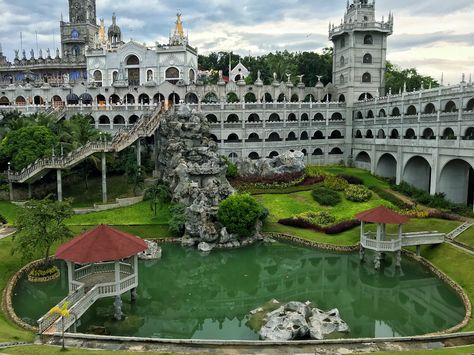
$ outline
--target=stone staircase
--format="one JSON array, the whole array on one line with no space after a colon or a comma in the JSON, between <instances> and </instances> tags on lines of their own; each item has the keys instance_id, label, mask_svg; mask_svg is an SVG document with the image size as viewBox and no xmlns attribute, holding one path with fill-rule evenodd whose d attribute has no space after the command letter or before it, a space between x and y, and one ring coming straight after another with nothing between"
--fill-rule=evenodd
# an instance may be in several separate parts
<instances>
[{"instance_id":1,"label":"stone staircase","mask_svg":"<svg viewBox=\"0 0 474 355\"><path fill-rule=\"evenodd\" d=\"M467 222L465 222L460 226L446 235L447 238L451 240L453 240L464 232L468 229L473 226L473 223Z\"/></svg>"},{"instance_id":2,"label":"stone staircase","mask_svg":"<svg viewBox=\"0 0 474 355\"><path fill-rule=\"evenodd\" d=\"M49 170L56 169L62 170L71 168L90 156L97 153L106 152L119 152L125 149L141 138L148 137L154 134L159 125L162 116L164 112L161 108L157 108L152 114L144 114L138 122L130 130L123 129L116 133L111 142L91 142L83 146L63 157L51 157L40 159L33 163L19 172L10 172L9 177L10 181L18 183L24 183L33 181L45 175Z\"/></svg>"}]
</instances>

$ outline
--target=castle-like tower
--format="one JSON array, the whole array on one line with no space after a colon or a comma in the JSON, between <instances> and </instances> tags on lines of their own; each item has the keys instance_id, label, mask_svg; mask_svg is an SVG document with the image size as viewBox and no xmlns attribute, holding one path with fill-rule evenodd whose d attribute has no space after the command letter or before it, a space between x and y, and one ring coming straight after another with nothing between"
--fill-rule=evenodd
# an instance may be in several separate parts
<instances>
[{"instance_id":1,"label":"castle-like tower","mask_svg":"<svg viewBox=\"0 0 474 355\"><path fill-rule=\"evenodd\" d=\"M360 99L377 97L384 94L384 78L386 67L387 37L393 33L393 15L389 14L388 19L376 20L375 13L375 0L371 2L367 0L352 0L352 3L347 2L347 7L344 18L339 26L329 25L329 38L333 43L334 50L333 55L333 82L344 96L346 101L350 104Z\"/></svg>"},{"instance_id":2,"label":"castle-like tower","mask_svg":"<svg viewBox=\"0 0 474 355\"><path fill-rule=\"evenodd\" d=\"M84 57L85 62L85 51L86 47L94 47L95 36L99 29L96 20L96 0L69 0L69 22L61 21L60 27L61 35L62 57L65 58L80 58Z\"/></svg>"}]
</instances>

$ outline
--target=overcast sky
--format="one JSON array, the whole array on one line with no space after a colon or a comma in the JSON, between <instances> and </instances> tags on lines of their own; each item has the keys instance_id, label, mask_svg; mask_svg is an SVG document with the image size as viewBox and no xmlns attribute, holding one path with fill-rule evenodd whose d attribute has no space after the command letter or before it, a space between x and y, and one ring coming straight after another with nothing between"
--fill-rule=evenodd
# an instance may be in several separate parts
<instances>
[{"instance_id":1,"label":"overcast sky","mask_svg":"<svg viewBox=\"0 0 474 355\"><path fill-rule=\"evenodd\" d=\"M192 0L97 0L98 17L105 17L106 25L110 25L112 13L116 13L125 40L132 39L149 44L156 42L166 43L178 9L183 14L185 30L189 31L190 44L197 47L200 53L232 50L242 55L255 55L277 50L304 51L318 51L330 45L327 38L329 20L338 24L345 10L346 0ZM473 25L474 5L473 0L377 0L377 18L388 17L389 11L393 11L395 18L395 30L389 40L388 59L403 67L417 67L419 71L439 79L444 71L445 83L458 84L464 71L468 77L474 70L474 29ZM36 49L36 30L40 49L59 47L59 20L62 12L68 20L68 0L0 0L0 40L5 55L12 61L14 54L13 50L20 47L19 32L23 33L23 47L28 53L31 48Z\"/></svg>"}]
</instances>

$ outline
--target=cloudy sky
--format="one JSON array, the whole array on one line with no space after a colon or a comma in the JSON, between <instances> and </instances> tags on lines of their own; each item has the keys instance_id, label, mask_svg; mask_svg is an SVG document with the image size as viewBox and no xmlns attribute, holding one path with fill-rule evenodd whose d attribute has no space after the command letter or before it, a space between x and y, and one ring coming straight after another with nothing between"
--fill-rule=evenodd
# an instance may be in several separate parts
<instances>
[{"instance_id":1,"label":"cloudy sky","mask_svg":"<svg viewBox=\"0 0 474 355\"><path fill-rule=\"evenodd\" d=\"M98 16L105 18L107 26L114 11L117 15L125 40L132 39L150 44L156 41L165 43L174 21L177 10L183 13L185 28L189 33L191 45L198 46L200 53L232 50L243 55L255 55L277 50L301 51L305 50L318 51L330 45L327 38L329 20L338 24L345 10L346 0L205 0L97 0ZM439 79L444 71L445 83L458 84L464 71L468 77L474 70L474 29L472 25L474 10L474 2L470 0L377 0L377 18L386 17L391 9L395 16L395 31L389 42L388 60L403 67L416 67L423 73ZM0 0L0 42L7 57L12 60L14 54L13 50L20 47L19 32L23 33L24 49L36 48L36 30L38 34L39 47L43 49L57 47L59 42L59 20L62 13L68 19L68 0Z\"/></svg>"}]
</instances>

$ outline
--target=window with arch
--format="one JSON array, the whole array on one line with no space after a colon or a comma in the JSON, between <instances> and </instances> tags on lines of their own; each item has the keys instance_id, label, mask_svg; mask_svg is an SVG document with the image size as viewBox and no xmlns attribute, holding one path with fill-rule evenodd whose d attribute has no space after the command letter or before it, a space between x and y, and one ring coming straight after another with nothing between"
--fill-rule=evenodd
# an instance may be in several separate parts
<instances>
[{"instance_id":1,"label":"window with arch","mask_svg":"<svg viewBox=\"0 0 474 355\"><path fill-rule=\"evenodd\" d=\"M457 109L457 107L454 101L450 101L446 104L445 108L445 112L450 113L459 111Z\"/></svg>"},{"instance_id":2,"label":"window with arch","mask_svg":"<svg viewBox=\"0 0 474 355\"><path fill-rule=\"evenodd\" d=\"M367 72L362 75L362 82L365 83L370 83L372 80L371 74Z\"/></svg>"},{"instance_id":3,"label":"window with arch","mask_svg":"<svg viewBox=\"0 0 474 355\"><path fill-rule=\"evenodd\" d=\"M165 80L173 84L175 84L178 82L180 75L179 70L175 67L169 67L165 72Z\"/></svg>"},{"instance_id":4,"label":"window with arch","mask_svg":"<svg viewBox=\"0 0 474 355\"><path fill-rule=\"evenodd\" d=\"M467 104L466 107L466 111L474 111L474 99L470 99Z\"/></svg>"},{"instance_id":5,"label":"window with arch","mask_svg":"<svg viewBox=\"0 0 474 355\"><path fill-rule=\"evenodd\" d=\"M466 131L464 136L463 139L466 140L474 140L474 127L469 127Z\"/></svg>"},{"instance_id":6,"label":"window with arch","mask_svg":"<svg viewBox=\"0 0 474 355\"><path fill-rule=\"evenodd\" d=\"M407 110L406 114L410 116L418 114L417 113L417 111L415 106L414 105L410 105Z\"/></svg>"},{"instance_id":7,"label":"window with arch","mask_svg":"<svg viewBox=\"0 0 474 355\"><path fill-rule=\"evenodd\" d=\"M427 128L423 131L422 138L423 139L428 140L435 139L437 139L436 138L432 129L431 128Z\"/></svg>"},{"instance_id":8,"label":"window with arch","mask_svg":"<svg viewBox=\"0 0 474 355\"><path fill-rule=\"evenodd\" d=\"M308 133L305 131L303 131L300 136L300 140L308 140L309 138Z\"/></svg>"},{"instance_id":9,"label":"window with arch","mask_svg":"<svg viewBox=\"0 0 474 355\"><path fill-rule=\"evenodd\" d=\"M147 70L147 82L150 82L154 80L154 77L153 70L149 69L151 70Z\"/></svg>"},{"instance_id":10,"label":"window with arch","mask_svg":"<svg viewBox=\"0 0 474 355\"><path fill-rule=\"evenodd\" d=\"M126 63L127 66L134 65L139 65L140 63L139 59L136 55L132 55L127 58Z\"/></svg>"},{"instance_id":11,"label":"window with arch","mask_svg":"<svg viewBox=\"0 0 474 355\"><path fill-rule=\"evenodd\" d=\"M381 109L379 112L378 117L386 117L386 113L384 109Z\"/></svg>"},{"instance_id":12,"label":"window with arch","mask_svg":"<svg viewBox=\"0 0 474 355\"><path fill-rule=\"evenodd\" d=\"M367 45L373 45L373 36L371 35L365 35L364 38L364 44Z\"/></svg>"},{"instance_id":13,"label":"window with arch","mask_svg":"<svg viewBox=\"0 0 474 355\"><path fill-rule=\"evenodd\" d=\"M355 134L355 138L359 139L364 137L362 137L362 132L359 130L357 130Z\"/></svg>"},{"instance_id":14,"label":"window with arch","mask_svg":"<svg viewBox=\"0 0 474 355\"><path fill-rule=\"evenodd\" d=\"M344 48L345 46L345 39L343 36L340 41L340 48Z\"/></svg>"},{"instance_id":15,"label":"window with arch","mask_svg":"<svg viewBox=\"0 0 474 355\"><path fill-rule=\"evenodd\" d=\"M364 55L363 59L363 63L366 64L372 64L373 61L372 56L372 55L368 53Z\"/></svg>"},{"instance_id":16,"label":"window with arch","mask_svg":"<svg viewBox=\"0 0 474 355\"><path fill-rule=\"evenodd\" d=\"M405 134L405 139L415 139L417 138L416 135L415 131L413 129L409 128L409 130L408 128Z\"/></svg>"},{"instance_id":17,"label":"window with arch","mask_svg":"<svg viewBox=\"0 0 474 355\"><path fill-rule=\"evenodd\" d=\"M432 114L436 113L436 109L433 103L430 103L426 105L424 112L426 114Z\"/></svg>"},{"instance_id":18,"label":"window with arch","mask_svg":"<svg viewBox=\"0 0 474 355\"><path fill-rule=\"evenodd\" d=\"M457 138L452 128L449 127L445 129L441 138L444 140L456 140Z\"/></svg>"},{"instance_id":19,"label":"window with arch","mask_svg":"<svg viewBox=\"0 0 474 355\"><path fill-rule=\"evenodd\" d=\"M288 136L286 140L287 141L296 141L297 139L295 132L290 132L288 135Z\"/></svg>"},{"instance_id":20,"label":"window with arch","mask_svg":"<svg viewBox=\"0 0 474 355\"><path fill-rule=\"evenodd\" d=\"M99 82L103 81L102 80L102 72L100 70L96 70L93 75L94 77L94 81Z\"/></svg>"},{"instance_id":21,"label":"window with arch","mask_svg":"<svg viewBox=\"0 0 474 355\"><path fill-rule=\"evenodd\" d=\"M345 78L344 75L341 74L340 77L339 81L342 86L345 82Z\"/></svg>"},{"instance_id":22,"label":"window with arch","mask_svg":"<svg viewBox=\"0 0 474 355\"><path fill-rule=\"evenodd\" d=\"M340 61L340 65L342 68L345 64L345 60L344 56L341 56Z\"/></svg>"},{"instance_id":23,"label":"window with arch","mask_svg":"<svg viewBox=\"0 0 474 355\"><path fill-rule=\"evenodd\" d=\"M281 139L279 134L275 132L272 132L269 136L267 140L268 141L280 141L283 139Z\"/></svg>"},{"instance_id":24,"label":"window with arch","mask_svg":"<svg viewBox=\"0 0 474 355\"><path fill-rule=\"evenodd\" d=\"M393 129L391 132L390 137L392 139L399 139L400 137L399 133L397 129Z\"/></svg>"},{"instance_id":25,"label":"window with arch","mask_svg":"<svg viewBox=\"0 0 474 355\"><path fill-rule=\"evenodd\" d=\"M396 117L401 116L401 115L400 111L398 107L394 107L392 110L392 114L391 115L392 117Z\"/></svg>"},{"instance_id":26,"label":"window with arch","mask_svg":"<svg viewBox=\"0 0 474 355\"><path fill-rule=\"evenodd\" d=\"M386 137L385 131L382 129L380 129L377 134L377 138L380 139L385 139Z\"/></svg>"},{"instance_id":27,"label":"window with arch","mask_svg":"<svg viewBox=\"0 0 474 355\"><path fill-rule=\"evenodd\" d=\"M321 148L316 148L313 152L313 154L311 155L318 156L322 156L323 154L323 152Z\"/></svg>"},{"instance_id":28,"label":"window with arch","mask_svg":"<svg viewBox=\"0 0 474 355\"><path fill-rule=\"evenodd\" d=\"M256 160L260 159L260 157L258 153L256 152L251 152L248 157L252 160Z\"/></svg>"},{"instance_id":29,"label":"window with arch","mask_svg":"<svg viewBox=\"0 0 474 355\"><path fill-rule=\"evenodd\" d=\"M192 69L190 69L189 72L189 80L190 82L194 82L196 78L195 71Z\"/></svg>"},{"instance_id":30,"label":"window with arch","mask_svg":"<svg viewBox=\"0 0 474 355\"><path fill-rule=\"evenodd\" d=\"M118 71L114 71L112 74L112 81L113 83L117 81L118 79Z\"/></svg>"},{"instance_id":31,"label":"window with arch","mask_svg":"<svg viewBox=\"0 0 474 355\"><path fill-rule=\"evenodd\" d=\"M261 140L258 134L256 133L251 133L248 138L247 141L248 142L260 142Z\"/></svg>"},{"instance_id":32,"label":"window with arch","mask_svg":"<svg viewBox=\"0 0 474 355\"><path fill-rule=\"evenodd\" d=\"M369 110L367 114L367 118L374 118L374 114L372 110Z\"/></svg>"},{"instance_id":33,"label":"window with arch","mask_svg":"<svg viewBox=\"0 0 474 355\"><path fill-rule=\"evenodd\" d=\"M368 130L366 133L366 136L364 137L368 138L372 138L374 137L373 134L372 130Z\"/></svg>"}]
</instances>

